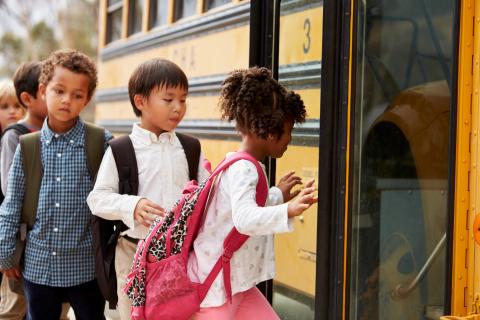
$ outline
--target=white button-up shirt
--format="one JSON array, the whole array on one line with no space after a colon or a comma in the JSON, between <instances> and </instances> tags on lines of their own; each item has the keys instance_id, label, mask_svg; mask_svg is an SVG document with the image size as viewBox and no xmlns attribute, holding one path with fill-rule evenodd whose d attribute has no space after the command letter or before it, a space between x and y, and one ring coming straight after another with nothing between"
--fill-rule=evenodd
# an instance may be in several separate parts
<instances>
[{"instance_id":1,"label":"white button-up shirt","mask_svg":"<svg viewBox=\"0 0 480 320\"><path fill-rule=\"evenodd\" d=\"M119 195L119 181L117 167L110 147L106 151L99 169L95 185L87 200L89 206L93 214L109 220L122 220L130 229L125 233L132 238L144 239L148 232L148 228L134 220L134 211L139 199L146 198L158 204L166 210L170 209L173 204L178 200L185 185L189 180L189 174L188 165L185 153L181 144L174 132L167 132L157 136L153 133L140 127L138 124L134 124L130 136L135 152L138 167L139 179L138 195ZM198 175L200 181L208 177L208 171L202 166L204 156L200 156Z\"/></svg>"},{"instance_id":2,"label":"white button-up shirt","mask_svg":"<svg viewBox=\"0 0 480 320\"><path fill-rule=\"evenodd\" d=\"M223 241L234 226L242 233L251 236L234 255L231 260L231 280L232 294L245 291L253 287L258 283L273 278L275 274L274 257L274 243L273 234L293 231L293 220L288 218L288 203L282 204L283 198L281 191L275 187L270 188L265 208L259 207L256 202L256 187L258 179L258 175L254 164L246 160L240 160L229 167L220 177L205 216L205 221L194 243L194 250L190 255L188 263L188 273L191 280L195 282L203 282L222 253L223 249ZM226 297L223 282L223 272L220 272L202 303L200 307L215 307L223 305L226 301Z\"/></svg>"}]
</instances>

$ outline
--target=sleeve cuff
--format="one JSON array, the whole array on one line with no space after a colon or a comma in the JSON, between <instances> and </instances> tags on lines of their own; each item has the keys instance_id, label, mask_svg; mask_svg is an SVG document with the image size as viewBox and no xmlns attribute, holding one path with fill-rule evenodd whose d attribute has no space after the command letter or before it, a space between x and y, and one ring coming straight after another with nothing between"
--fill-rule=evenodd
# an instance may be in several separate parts
<instances>
[{"instance_id":1,"label":"sleeve cuff","mask_svg":"<svg viewBox=\"0 0 480 320\"><path fill-rule=\"evenodd\" d=\"M122 215L124 218L122 219L125 224L129 229L133 230L135 229L135 225L134 216L135 209L138 203L144 197L130 195L125 201L125 202L122 206Z\"/></svg>"},{"instance_id":2,"label":"sleeve cuff","mask_svg":"<svg viewBox=\"0 0 480 320\"><path fill-rule=\"evenodd\" d=\"M292 232L294 229L294 219L292 218L288 218L288 203L284 203L280 205L283 222L281 223L281 227L277 232L281 233L285 233Z\"/></svg>"},{"instance_id":3,"label":"sleeve cuff","mask_svg":"<svg viewBox=\"0 0 480 320\"><path fill-rule=\"evenodd\" d=\"M2 270L6 270L11 269L15 267L11 259L12 258L6 258L4 259L0 259L0 269Z\"/></svg>"}]
</instances>

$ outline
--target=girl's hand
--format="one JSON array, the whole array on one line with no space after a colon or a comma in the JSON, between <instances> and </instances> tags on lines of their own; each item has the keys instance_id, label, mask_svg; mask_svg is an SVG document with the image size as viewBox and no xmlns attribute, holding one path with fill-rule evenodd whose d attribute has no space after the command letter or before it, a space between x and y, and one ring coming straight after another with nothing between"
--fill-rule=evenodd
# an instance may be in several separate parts
<instances>
[{"instance_id":1,"label":"girl's hand","mask_svg":"<svg viewBox=\"0 0 480 320\"><path fill-rule=\"evenodd\" d=\"M292 199L300 193L300 190L297 190L292 193L291 190L295 185L298 185L302 183L301 178L297 176L294 175L295 171L291 171L285 175L280 179L278 184L277 187L281 190L283 197L283 201L286 202L290 201Z\"/></svg>"},{"instance_id":2,"label":"girl's hand","mask_svg":"<svg viewBox=\"0 0 480 320\"><path fill-rule=\"evenodd\" d=\"M137 204L134 211L134 220L138 222L143 224L144 226L149 227L158 216L164 217L165 213L163 208L157 204L147 199L143 198Z\"/></svg>"},{"instance_id":3,"label":"girl's hand","mask_svg":"<svg viewBox=\"0 0 480 320\"><path fill-rule=\"evenodd\" d=\"M288 205L288 216L289 218L297 216L301 214L313 204L317 202L317 198L315 195L316 187L314 187L314 179L311 179L300 192L297 198L291 201Z\"/></svg>"}]
</instances>

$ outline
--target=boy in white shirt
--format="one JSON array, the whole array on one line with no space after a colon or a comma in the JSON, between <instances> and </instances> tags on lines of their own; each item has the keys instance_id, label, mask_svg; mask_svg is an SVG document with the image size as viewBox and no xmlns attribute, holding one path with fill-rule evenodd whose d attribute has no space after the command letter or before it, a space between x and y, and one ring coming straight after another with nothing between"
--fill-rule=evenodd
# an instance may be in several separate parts
<instances>
[{"instance_id":1,"label":"boy in white shirt","mask_svg":"<svg viewBox=\"0 0 480 320\"><path fill-rule=\"evenodd\" d=\"M119 180L117 166L111 148L107 149L98 172L96 183L87 200L89 206L93 214L108 220L120 220L129 228L121 236L118 241L115 254L115 266L117 278L118 310L122 320L130 319L130 310L131 302L123 291L124 281L129 272L136 250L136 242L147 235L148 228L155 218L164 214L164 208L169 209L180 196L183 188L189 180L189 169L185 152L174 130L182 119L186 111L186 99L188 92L188 80L183 71L174 63L164 59L153 59L140 64L129 79L129 96L135 114L140 118L140 122L133 125L132 132L129 136L132 142L138 167L138 195L119 194ZM208 172L202 166L202 156L200 155L198 170L198 181L208 178Z\"/></svg>"}]
</instances>

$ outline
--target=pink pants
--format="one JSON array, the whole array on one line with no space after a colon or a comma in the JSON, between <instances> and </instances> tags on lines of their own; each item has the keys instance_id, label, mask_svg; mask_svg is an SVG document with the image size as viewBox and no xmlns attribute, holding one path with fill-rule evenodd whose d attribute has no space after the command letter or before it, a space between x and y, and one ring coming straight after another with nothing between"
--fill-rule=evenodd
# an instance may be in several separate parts
<instances>
[{"instance_id":1,"label":"pink pants","mask_svg":"<svg viewBox=\"0 0 480 320\"><path fill-rule=\"evenodd\" d=\"M246 291L235 294L232 298L232 303L226 303L219 307L202 308L190 319L195 320L228 320L233 319L238 320L247 319L278 320L280 319L266 299L256 287L254 287Z\"/></svg>"}]
</instances>

